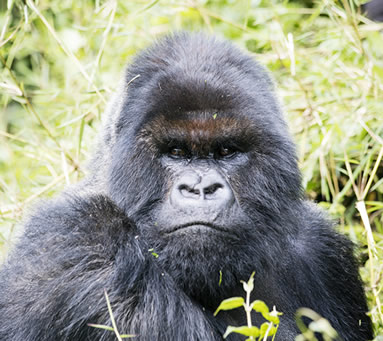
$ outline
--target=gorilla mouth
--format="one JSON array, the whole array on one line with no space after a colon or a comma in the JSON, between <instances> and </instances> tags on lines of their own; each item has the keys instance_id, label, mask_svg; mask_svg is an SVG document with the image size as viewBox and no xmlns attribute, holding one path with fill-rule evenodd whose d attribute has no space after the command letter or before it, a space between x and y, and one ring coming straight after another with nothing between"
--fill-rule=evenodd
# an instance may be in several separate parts
<instances>
[{"instance_id":1,"label":"gorilla mouth","mask_svg":"<svg viewBox=\"0 0 383 341\"><path fill-rule=\"evenodd\" d=\"M191 222L176 226L170 229L165 233L170 234L178 232L197 232L202 233L212 231L214 231L222 233L228 233L224 228L208 222L198 221L194 222Z\"/></svg>"}]
</instances>

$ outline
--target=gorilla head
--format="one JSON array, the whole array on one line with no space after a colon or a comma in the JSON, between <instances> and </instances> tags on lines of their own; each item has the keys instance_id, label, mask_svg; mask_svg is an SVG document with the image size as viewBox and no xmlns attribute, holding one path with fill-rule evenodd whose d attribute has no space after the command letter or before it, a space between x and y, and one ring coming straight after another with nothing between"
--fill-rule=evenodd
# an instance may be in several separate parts
<instances>
[{"instance_id":1,"label":"gorilla head","mask_svg":"<svg viewBox=\"0 0 383 341\"><path fill-rule=\"evenodd\" d=\"M88 179L58 198L47 203L26 223L26 233L0 274L0 339L18 341L79 340L113 340L111 331L88 327L89 323L110 324L110 315L103 296L104 289L108 292L115 321L121 331L137 334L136 339L141 341L188 340L219 341L228 325L240 326L247 324L243 312L222 312L215 318L213 314L221 300L243 294L240 281L248 278L255 271L253 298L263 300L270 308L274 305L283 313L276 340L293 341L298 332L293 318L298 307L311 308L329 320L345 341L372 339L371 323L366 315L367 305L350 241L335 232L319 210L305 200L302 193L294 146L289 135L267 74L258 64L227 43L199 34L179 34L162 40L138 55L126 73L123 86L110 106L101 140L92 163L92 171ZM253 322L257 326L265 320L253 311ZM229 340L244 340L240 336L231 334Z\"/></svg>"},{"instance_id":2,"label":"gorilla head","mask_svg":"<svg viewBox=\"0 0 383 341\"><path fill-rule=\"evenodd\" d=\"M283 231L283 224L291 214L291 210L299 204L301 198L300 177L293 146L274 95L270 78L263 68L229 44L203 35L180 34L161 41L138 56L128 70L125 76L127 87L123 89L126 94L117 114L112 112L113 128L107 130L106 142L112 159L107 162L107 193L139 226L150 248L154 248L165 268L183 285L194 292L209 283L216 285L220 271L226 276L234 276L234 272L241 273L235 284L260 266L273 247L279 247L289 232ZM253 257L249 265L246 253L257 254L255 264ZM206 279L211 276L217 279L216 283ZM247 272L242 270L248 264Z\"/></svg>"}]
</instances>

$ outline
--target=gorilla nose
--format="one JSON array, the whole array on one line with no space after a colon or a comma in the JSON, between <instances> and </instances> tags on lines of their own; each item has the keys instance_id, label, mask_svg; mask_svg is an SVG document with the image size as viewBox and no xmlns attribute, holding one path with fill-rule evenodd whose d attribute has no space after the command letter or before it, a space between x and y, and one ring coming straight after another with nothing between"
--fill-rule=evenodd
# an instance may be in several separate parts
<instances>
[{"instance_id":1,"label":"gorilla nose","mask_svg":"<svg viewBox=\"0 0 383 341\"><path fill-rule=\"evenodd\" d=\"M192 171L185 173L178 178L171 192L170 198L172 205L182 208L186 208L189 206L212 206L222 208L229 205L233 200L234 197L231 189L227 182L221 174L213 170L208 170L210 171L202 172Z\"/></svg>"},{"instance_id":2,"label":"gorilla nose","mask_svg":"<svg viewBox=\"0 0 383 341\"><path fill-rule=\"evenodd\" d=\"M178 189L183 197L187 198L202 199L210 200L214 199L215 195L216 197L219 189L223 189L223 185L219 183L213 183L212 185L208 185L205 187L199 186L198 184L193 187L189 187L191 186L185 184L181 184Z\"/></svg>"}]
</instances>

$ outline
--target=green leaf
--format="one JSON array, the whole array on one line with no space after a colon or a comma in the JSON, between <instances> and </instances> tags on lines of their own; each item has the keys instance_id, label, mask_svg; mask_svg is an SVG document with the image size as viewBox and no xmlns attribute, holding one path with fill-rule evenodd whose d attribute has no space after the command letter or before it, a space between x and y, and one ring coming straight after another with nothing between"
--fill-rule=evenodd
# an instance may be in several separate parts
<instances>
[{"instance_id":1,"label":"green leaf","mask_svg":"<svg viewBox=\"0 0 383 341\"><path fill-rule=\"evenodd\" d=\"M260 328L260 335L262 338L266 336L265 335L269 336L273 336L276 332L277 330L273 325L270 329L270 322L266 322L262 324Z\"/></svg>"},{"instance_id":2,"label":"green leaf","mask_svg":"<svg viewBox=\"0 0 383 341\"><path fill-rule=\"evenodd\" d=\"M251 303L251 305L252 309L262 314L263 317L267 320L274 323L275 324L279 324L280 322L278 315L280 315L282 314L275 310L273 310L270 314L269 309L265 303L263 301L259 300L256 300Z\"/></svg>"},{"instance_id":3,"label":"green leaf","mask_svg":"<svg viewBox=\"0 0 383 341\"><path fill-rule=\"evenodd\" d=\"M252 326L254 327L249 327L245 326L239 327L228 326L224 335L223 334L223 338L225 338L230 334L234 332L242 335L249 336L257 337L260 335L260 331L259 328Z\"/></svg>"},{"instance_id":4,"label":"green leaf","mask_svg":"<svg viewBox=\"0 0 383 341\"><path fill-rule=\"evenodd\" d=\"M262 314L263 317L267 320L274 323L275 324L279 324L279 319L278 315L282 315L283 314L275 310L274 309L271 313L267 314Z\"/></svg>"},{"instance_id":5,"label":"green leaf","mask_svg":"<svg viewBox=\"0 0 383 341\"><path fill-rule=\"evenodd\" d=\"M267 314L269 313L269 309L265 303L263 301L259 300L256 300L251 303L251 305L252 309L262 314Z\"/></svg>"},{"instance_id":6,"label":"green leaf","mask_svg":"<svg viewBox=\"0 0 383 341\"><path fill-rule=\"evenodd\" d=\"M224 310L229 310L237 308L243 306L244 302L244 298L242 297L233 297L222 301L221 303L215 312L214 315L215 316L217 315L219 311Z\"/></svg>"}]
</instances>

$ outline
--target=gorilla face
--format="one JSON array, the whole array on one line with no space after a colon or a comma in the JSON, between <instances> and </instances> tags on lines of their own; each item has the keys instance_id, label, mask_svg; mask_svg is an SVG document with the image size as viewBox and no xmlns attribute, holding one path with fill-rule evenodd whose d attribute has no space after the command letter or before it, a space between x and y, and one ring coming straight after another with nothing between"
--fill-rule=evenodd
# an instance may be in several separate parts
<instances>
[{"instance_id":1,"label":"gorilla face","mask_svg":"<svg viewBox=\"0 0 383 341\"><path fill-rule=\"evenodd\" d=\"M205 231L233 234L236 226L240 224L244 217L239 202L239 188L235 188L232 177L249 162L247 154L249 146L246 134L247 129L244 121L240 125L237 121L224 116L220 118L206 113L187 113L174 120L168 120L163 116L152 125L145 129L145 134L152 137L154 144L158 149L159 161L166 177L166 192L160 204L155 207L152 215L163 233L180 235ZM238 132L242 132L242 137L232 128L237 125ZM159 126L166 127L166 132L159 130ZM229 213L232 218L228 219Z\"/></svg>"}]
</instances>

